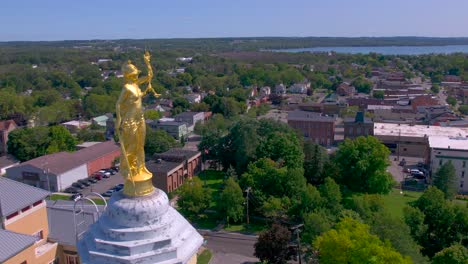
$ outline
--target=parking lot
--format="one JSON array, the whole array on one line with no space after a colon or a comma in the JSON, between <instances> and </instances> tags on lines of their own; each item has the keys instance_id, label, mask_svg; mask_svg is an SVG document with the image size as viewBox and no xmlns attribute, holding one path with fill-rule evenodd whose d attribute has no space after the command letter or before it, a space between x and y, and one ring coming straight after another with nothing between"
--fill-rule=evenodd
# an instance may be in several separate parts
<instances>
[{"instance_id":1,"label":"parking lot","mask_svg":"<svg viewBox=\"0 0 468 264\"><path fill-rule=\"evenodd\" d=\"M405 172L404 173L404 169L418 169L418 163L425 161L421 158L410 157L406 157L400 156L400 160L397 160L397 156L395 155L390 155L389 158L391 163L389 167L388 168L388 173L389 171L392 175L395 181L399 183L405 180L406 179L412 178L412 177L409 173ZM404 159L406 162L405 166L403 166L399 165L400 161Z\"/></svg>"},{"instance_id":2,"label":"parking lot","mask_svg":"<svg viewBox=\"0 0 468 264\"><path fill-rule=\"evenodd\" d=\"M115 185L120 184L124 182L123 178L119 172L118 172L114 175L110 176L110 178L104 178L96 183L84 188L84 189L80 190L80 192L84 195L86 195L92 192L96 192L100 194L101 194L114 187Z\"/></svg>"}]
</instances>

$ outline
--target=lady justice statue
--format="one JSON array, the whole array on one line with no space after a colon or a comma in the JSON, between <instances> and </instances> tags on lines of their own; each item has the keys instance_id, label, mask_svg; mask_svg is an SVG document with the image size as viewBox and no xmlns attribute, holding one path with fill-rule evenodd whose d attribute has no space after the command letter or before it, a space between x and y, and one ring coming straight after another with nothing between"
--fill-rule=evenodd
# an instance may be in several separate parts
<instances>
[{"instance_id":1,"label":"lady justice statue","mask_svg":"<svg viewBox=\"0 0 468 264\"><path fill-rule=\"evenodd\" d=\"M154 189L152 182L152 175L145 166L145 158L144 149L146 130L146 126L142 106L142 99L148 92L152 92L155 97L161 96L155 92L151 85L153 74L152 68L150 62L150 53L145 51L144 60L148 70L148 75L145 77L138 78L140 71L129 61L123 65L122 70L124 77L124 85L121 93L116 105L116 122L115 126L121 147L120 170L125 182L123 191L126 196L144 196L152 193ZM147 82L147 89L143 92L140 90L139 85Z\"/></svg>"}]
</instances>

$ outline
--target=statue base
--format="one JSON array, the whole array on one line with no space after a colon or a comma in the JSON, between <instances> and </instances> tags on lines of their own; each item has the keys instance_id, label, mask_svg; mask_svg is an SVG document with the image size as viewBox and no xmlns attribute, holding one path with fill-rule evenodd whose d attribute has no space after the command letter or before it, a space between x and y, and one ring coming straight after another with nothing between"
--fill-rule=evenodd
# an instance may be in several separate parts
<instances>
[{"instance_id":1,"label":"statue base","mask_svg":"<svg viewBox=\"0 0 468 264\"><path fill-rule=\"evenodd\" d=\"M151 177L149 179L142 181L136 181L126 180L124 184L123 192L126 196L133 197L140 196L144 196L152 194L154 192L154 188Z\"/></svg>"},{"instance_id":2,"label":"statue base","mask_svg":"<svg viewBox=\"0 0 468 264\"><path fill-rule=\"evenodd\" d=\"M158 263L162 264L187 263L196 263L196 254L204 239L191 225L188 221L169 205L168 197L163 191L156 189L150 194L145 196L129 197L120 192L115 193L111 198L106 209L95 224L91 225L89 229L77 243L78 250L82 264L147 264Z\"/></svg>"}]
</instances>

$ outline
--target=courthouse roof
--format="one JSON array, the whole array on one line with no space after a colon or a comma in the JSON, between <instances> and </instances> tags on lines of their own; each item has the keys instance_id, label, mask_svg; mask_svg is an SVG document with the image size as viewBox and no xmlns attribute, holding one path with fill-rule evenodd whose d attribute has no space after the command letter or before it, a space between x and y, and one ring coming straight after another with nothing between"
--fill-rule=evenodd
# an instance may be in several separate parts
<instances>
[{"instance_id":1,"label":"courthouse roof","mask_svg":"<svg viewBox=\"0 0 468 264\"><path fill-rule=\"evenodd\" d=\"M36 238L32 236L13 232L1 229L0 230L0 263L4 263L7 260L11 258L27 248L32 245L36 242Z\"/></svg>"},{"instance_id":2,"label":"courthouse roof","mask_svg":"<svg viewBox=\"0 0 468 264\"><path fill-rule=\"evenodd\" d=\"M51 194L47 191L18 182L4 177L0 177L0 216L7 216L38 201L42 200L46 197Z\"/></svg>"}]
</instances>

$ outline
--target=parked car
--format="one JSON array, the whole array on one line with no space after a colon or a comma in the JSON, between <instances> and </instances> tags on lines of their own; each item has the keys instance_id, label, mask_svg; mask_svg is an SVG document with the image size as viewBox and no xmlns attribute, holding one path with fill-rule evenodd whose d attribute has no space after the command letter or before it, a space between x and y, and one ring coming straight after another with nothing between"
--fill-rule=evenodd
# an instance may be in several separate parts
<instances>
[{"instance_id":1,"label":"parked car","mask_svg":"<svg viewBox=\"0 0 468 264\"><path fill-rule=\"evenodd\" d=\"M425 177L424 173L418 170L412 170L411 173L412 176L418 179L424 179Z\"/></svg>"},{"instance_id":2,"label":"parked car","mask_svg":"<svg viewBox=\"0 0 468 264\"><path fill-rule=\"evenodd\" d=\"M77 201L83 197L84 196L80 193L77 193L73 194L71 197L70 195L70 200L72 200L76 202Z\"/></svg>"},{"instance_id":3,"label":"parked car","mask_svg":"<svg viewBox=\"0 0 468 264\"><path fill-rule=\"evenodd\" d=\"M91 176L98 181L102 180L103 176L102 178L102 174L96 173Z\"/></svg>"},{"instance_id":4,"label":"parked car","mask_svg":"<svg viewBox=\"0 0 468 264\"><path fill-rule=\"evenodd\" d=\"M113 190L115 190L117 192L123 189L124 185L122 184L117 184L114 188L113 186Z\"/></svg>"},{"instance_id":5,"label":"parked car","mask_svg":"<svg viewBox=\"0 0 468 264\"><path fill-rule=\"evenodd\" d=\"M112 174L110 175L114 175L118 172L112 169L107 169L106 171L110 173Z\"/></svg>"},{"instance_id":6,"label":"parked car","mask_svg":"<svg viewBox=\"0 0 468 264\"><path fill-rule=\"evenodd\" d=\"M107 191L106 192L101 194L101 195L105 197L109 197L112 196L112 195L115 191L111 189Z\"/></svg>"},{"instance_id":7,"label":"parked car","mask_svg":"<svg viewBox=\"0 0 468 264\"><path fill-rule=\"evenodd\" d=\"M72 187L79 188L77 189L82 189L86 187L81 183L79 182L74 182L72 185Z\"/></svg>"},{"instance_id":8,"label":"parked car","mask_svg":"<svg viewBox=\"0 0 468 264\"><path fill-rule=\"evenodd\" d=\"M100 170L99 172L105 175L109 176L112 174L108 171L103 169L104 170Z\"/></svg>"},{"instance_id":9,"label":"parked car","mask_svg":"<svg viewBox=\"0 0 468 264\"><path fill-rule=\"evenodd\" d=\"M73 187L69 187L65 189L64 192L67 193L73 193L71 194L75 193L78 193L78 189Z\"/></svg>"},{"instance_id":10,"label":"parked car","mask_svg":"<svg viewBox=\"0 0 468 264\"><path fill-rule=\"evenodd\" d=\"M89 186L92 184L86 179L82 179L77 181L78 182L85 186Z\"/></svg>"},{"instance_id":11,"label":"parked car","mask_svg":"<svg viewBox=\"0 0 468 264\"><path fill-rule=\"evenodd\" d=\"M114 166L110 168L113 170L114 170L118 172L119 170L119 166Z\"/></svg>"},{"instance_id":12,"label":"parked car","mask_svg":"<svg viewBox=\"0 0 468 264\"><path fill-rule=\"evenodd\" d=\"M91 183L93 184L98 182L98 180L92 177L89 177L87 180Z\"/></svg>"}]
</instances>

